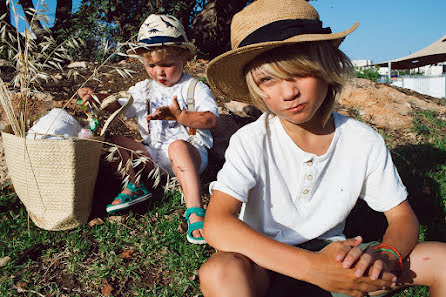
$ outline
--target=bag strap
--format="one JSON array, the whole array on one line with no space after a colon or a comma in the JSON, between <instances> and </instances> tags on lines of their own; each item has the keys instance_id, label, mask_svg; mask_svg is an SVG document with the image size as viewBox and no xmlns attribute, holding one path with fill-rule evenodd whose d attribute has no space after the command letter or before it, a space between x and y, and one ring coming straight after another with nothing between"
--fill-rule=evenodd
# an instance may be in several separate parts
<instances>
[{"instance_id":1,"label":"bag strap","mask_svg":"<svg viewBox=\"0 0 446 297\"><path fill-rule=\"evenodd\" d=\"M133 97L126 91L122 91L107 97L103 100L101 104L100 109L101 110L105 109L107 106L117 101L118 99L123 98L128 98L127 103L117 110L108 118L103 127L100 134L102 136L104 135L109 125L113 120L127 109L133 102Z\"/></svg>"},{"instance_id":2,"label":"bag strap","mask_svg":"<svg viewBox=\"0 0 446 297\"><path fill-rule=\"evenodd\" d=\"M192 78L188 88L187 97L187 110L190 112L195 111L195 100L194 98L196 85L198 84L199 80L195 78ZM189 135L195 135L196 133L196 128L188 127L187 128L189 132Z\"/></svg>"}]
</instances>

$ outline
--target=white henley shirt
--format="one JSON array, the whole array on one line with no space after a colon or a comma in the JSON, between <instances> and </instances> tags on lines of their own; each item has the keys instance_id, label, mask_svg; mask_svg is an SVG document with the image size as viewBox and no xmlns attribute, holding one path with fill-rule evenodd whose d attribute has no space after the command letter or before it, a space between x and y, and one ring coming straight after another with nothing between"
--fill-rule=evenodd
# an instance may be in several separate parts
<instances>
[{"instance_id":1,"label":"white henley shirt","mask_svg":"<svg viewBox=\"0 0 446 297\"><path fill-rule=\"evenodd\" d=\"M225 164L218 174L217 180L210 184L210 192L218 190L230 195L243 203L240 219L259 232L281 242L295 245L317 238L333 240L341 240L345 238L343 234L346 218L356 203L358 198L364 199L371 208L377 211L384 212L396 206L406 199L407 192L392 161L391 156L381 136L370 127L362 123L334 112L335 131L330 147L324 155L318 156L301 150L286 133L278 117L269 116L267 126L265 113L257 121L241 128L232 136L225 154Z\"/></svg>"}]
</instances>

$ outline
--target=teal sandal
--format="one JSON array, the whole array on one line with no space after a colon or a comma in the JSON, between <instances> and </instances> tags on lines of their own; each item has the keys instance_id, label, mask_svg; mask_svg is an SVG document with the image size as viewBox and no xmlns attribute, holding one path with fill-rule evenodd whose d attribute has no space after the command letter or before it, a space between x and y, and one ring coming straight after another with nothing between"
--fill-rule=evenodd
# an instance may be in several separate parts
<instances>
[{"instance_id":1,"label":"teal sandal","mask_svg":"<svg viewBox=\"0 0 446 297\"><path fill-rule=\"evenodd\" d=\"M194 214L201 217L204 217L206 211L202 208L197 207L193 207L188 209L187 209L185 213L185 217L188 225L187 239L190 243L197 244L205 244L206 242L203 237L198 237L200 238L193 237L192 232L195 230L199 229L203 229L204 223L205 222L200 222L190 223L190 222L189 218L191 214Z\"/></svg>"},{"instance_id":2,"label":"teal sandal","mask_svg":"<svg viewBox=\"0 0 446 297\"><path fill-rule=\"evenodd\" d=\"M135 194L133 196L126 194L121 193L116 196L114 200L119 199L121 200L121 203L115 205L111 204L107 205L106 210L109 213L111 213L128 208L131 206L149 199L152 195L143 184L139 187L129 182L127 186L127 190L128 189ZM141 191L143 193L137 193Z\"/></svg>"}]
</instances>

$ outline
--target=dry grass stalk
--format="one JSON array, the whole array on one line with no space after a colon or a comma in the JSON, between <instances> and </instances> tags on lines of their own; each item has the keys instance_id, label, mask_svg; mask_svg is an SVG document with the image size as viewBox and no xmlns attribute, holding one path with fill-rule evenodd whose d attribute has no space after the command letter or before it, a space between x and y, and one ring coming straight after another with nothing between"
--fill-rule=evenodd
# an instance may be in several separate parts
<instances>
[{"instance_id":1,"label":"dry grass stalk","mask_svg":"<svg viewBox=\"0 0 446 297\"><path fill-rule=\"evenodd\" d=\"M11 126L14 134L21 137L25 137L30 116L27 111L28 102L32 97L32 93L43 89L41 85L43 81L51 80L58 82L57 78L48 74L48 70L54 69L63 71L62 63L73 60L68 53L67 49L78 49L85 44L83 40L74 38L58 44L52 36L48 27L44 26L44 32L39 32L32 25L36 20L48 25L47 6L43 1L39 1L36 6L42 9L34 9L24 12L32 16L31 26L30 30L26 27L23 33L19 33L17 29L13 29L16 34L11 34L11 28L7 28L8 24L4 20L5 15L0 17L0 31L1 49L7 49L8 58L12 63L16 73L12 81L13 88L21 90L18 93L18 115L14 112L11 94L7 89L5 82L0 77L0 100L7 117L8 122ZM129 177L128 173L131 168L135 169L139 166L145 164L150 161L155 165L146 178L153 179L153 187L159 186L162 176L167 176L167 181L163 188L167 191L177 188L178 184L176 178L171 178L168 173L149 158L138 152L103 141L92 139L92 141L99 141L109 147L109 154L105 159L109 161L116 161L118 148L128 150L131 154L133 160L119 166L119 171L123 177L123 185L127 185ZM114 72L123 77L132 77L133 71L123 67L107 66L110 59L116 55L135 58L139 60L139 56L128 54L121 51L123 47L129 45L131 49L136 44L129 42L117 44L116 49L110 53L112 47L107 43L104 49L104 58L100 65L94 69L92 74L82 84L79 89L83 87L91 80L101 81L101 76L110 77ZM15 4L7 0L7 5L9 4L15 20L15 27L18 28L19 21L26 22L25 18L18 13ZM136 180L140 181L143 172L140 168L136 173ZM63 110L76 96L76 91L64 105ZM104 67L112 68L109 72L102 73L98 70ZM71 70L67 76L77 78L75 72ZM39 42L36 44L36 36L33 32L39 33Z\"/></svg>"}]
</instances>

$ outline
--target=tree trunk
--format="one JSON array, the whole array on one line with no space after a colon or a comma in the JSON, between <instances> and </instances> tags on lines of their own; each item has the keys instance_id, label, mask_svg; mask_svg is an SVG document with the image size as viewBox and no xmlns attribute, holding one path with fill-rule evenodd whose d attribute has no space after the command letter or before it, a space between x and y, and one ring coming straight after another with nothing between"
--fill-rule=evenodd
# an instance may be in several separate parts
<instances>
[{"instance_id":1,"label":"tree trunk","mask_svg":"<svg viewBox=\"0 0 446 297\"><path fill-rule=\"evenodd\" d=\"M189 36L191 40L198 48L201 54L207 59L211 59L224 52L230 49L230 25L233 15L242 9L249 1L247 0L210 0L197 15L193 21L189 32Z\"/></svg>"},{"instance_id":2,"label":"tree trunk","mask_svg":"<svg viewBox=\"0 0 446 297\"><path fill-rule=\"evenodd\" d=\"M55 21L53 29L54 32L64 26L64 24L66 24L70 17L72 10L72 0L57 0L57 4L55 16Z\"/></svg>"},{"instance_id":3,"label":"tree trunk","mask_svg":"<svg viewBox=\"0 0 446 297\"><path fill-rule=\"evenodd\" d=\"M9 7L7 7L6 2L6 0L0 0L0 16L4 16L2 15L6 14L6 16L4 20L8 25L11 25L11 23Z\"/></svg>"},{"instance_id":4,"label":"tree trunk","mask_svg":"<svg viewBox=\"0 0 446 297\"><path fill-rule=\"evenodd\" d=\"M20 0L19 2L24 10L26 19L30 26L32 32L37 36L43 32L43 28L39 20L33 18L31 14L25 13L31 9L34 9L34 5L32 1L33 0Z\"/></svg>"}]
</instances>

